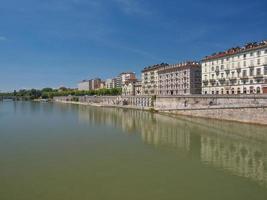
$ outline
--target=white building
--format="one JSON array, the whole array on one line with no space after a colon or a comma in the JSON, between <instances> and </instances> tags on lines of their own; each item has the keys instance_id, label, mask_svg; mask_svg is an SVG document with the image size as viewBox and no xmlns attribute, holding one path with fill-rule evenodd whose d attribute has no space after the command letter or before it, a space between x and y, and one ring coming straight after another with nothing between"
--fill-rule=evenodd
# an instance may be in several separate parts
<instances>
[{"instance_id":1,"label":"white building","mask_svg":"<svg viewBox=\"0 0 267 200\"><path fill-rule=\"evenodd\" d=\"M115 88L116 82L116 80L114 79L107 79L105 83L107 89L110 89Z\"/></svg>"},{"instance_id":2,"label":"white building","mask_svg":"<svg viewBox=\"0 0 267 200\"><path fill-rule=\"evenodd\" d=\"M82 82L78 83L78 90L81 91L89 91L90 89L90 81L88 80L83 80Z\"/></svg>"},{"instance_id":3,"label":"white building","mask_svg":"<svg viewBox=\"0 0 267 200\"><path fill-rule=\"evenodd\" d=\"M124 85L122 87L122 95L125 96L137 96L142 94L141 89L142 91L142 85L141 81L133 80L128 80L130 81L126 81Z\"/></svg>"},{"instance_id":4,"label":"white building","mask_svg":"<svg viewBox=\"0 0 267 200\"><path fill-rule=\"evenodd\" d=\"M161 63L163 64L159 64L147 67L142 70L142 94L145 95L158 95L158 85L159 87L158 80L158 72L160 69L164 69L164 68L169 65L165 63Z\"/></svg>"},{"instance_id":5,"label":"white building","mask_svg":"<svg viewBox=\"0 0 267 200\"><path fill-rule=\"evenodd\" d=\"M136 76L134 72L124 72L120 74L116 77L116 81L115 86L117 88L122 88L122 87L127 81L131 81L132 80L136 81Z\"/></svg>"},{"instance_id":6,"label":"white building","mask_svg":"<svg viewBox=\"0 0 267 200\"><path fill-rule=\"evenodd\" d=\"M248 94L263 93L267 93L267 40L259 43L248 43L245 47L239 48L241 47L232 48L224 52L217 53L210 56L205 57L202 61L202 94Z\"/></svg>"}]
</instances>

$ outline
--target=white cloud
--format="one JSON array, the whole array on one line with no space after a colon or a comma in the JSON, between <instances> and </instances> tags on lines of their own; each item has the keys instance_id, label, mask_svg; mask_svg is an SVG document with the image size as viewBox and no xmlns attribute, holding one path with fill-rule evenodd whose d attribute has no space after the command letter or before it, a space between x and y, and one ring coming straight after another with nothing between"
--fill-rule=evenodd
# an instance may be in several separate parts
<instances>
[{"instance_id":1,"label":"white cloud","mask_svg":"<svg viewBox=\"0 0 267 200\"><path fill-rule=\"evenodd\" d=\"M6 41L8 39L6 37L2 36L0 36L0 41Z\"/></svg>"},{"instance_id":2,"label":"white cloud","mask_svg":"<svg viewBox=\"0 0 267 200\"><path fill-rule=\"evenodd\" d=\"M139 2L136 0L114 0L122 11L127 14L135 14L144 15L151 14L151 11L150 11L143 6L141 6L140 2Z\"/></svg>"}]
</instances>

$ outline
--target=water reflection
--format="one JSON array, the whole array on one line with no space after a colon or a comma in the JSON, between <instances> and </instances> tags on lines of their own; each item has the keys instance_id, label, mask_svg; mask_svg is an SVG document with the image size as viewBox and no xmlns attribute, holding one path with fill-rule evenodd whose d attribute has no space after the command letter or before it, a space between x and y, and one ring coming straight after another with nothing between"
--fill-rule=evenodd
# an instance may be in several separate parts
<instances>
[{"instance_id":1,"label":"water reflection","mask_svg":"<svg viewBox=\"0 0 267 200\"><path fill-rule=\"evenodd\" d=\"M79 106L79 121L82 123L103 124L121 129L126 133L131 134L140 134L141 139L145 144L152 145L157 148L164 147L174 148L182 152L189 152L196 157L203 163L225 171L257 182L263 185L267 186L267 128L263 126L259 126L228 122L223 122L217 121L183 117L178 119L152 113L133 110L129 110L108 108L99 108Z\"/></svg>"}]
</instances>

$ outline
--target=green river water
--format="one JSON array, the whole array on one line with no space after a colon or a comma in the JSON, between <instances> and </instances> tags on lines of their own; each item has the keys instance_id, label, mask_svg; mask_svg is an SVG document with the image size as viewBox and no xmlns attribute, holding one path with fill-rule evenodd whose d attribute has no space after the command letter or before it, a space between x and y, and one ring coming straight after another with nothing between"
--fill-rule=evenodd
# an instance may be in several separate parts
<instances>
[{"instance_id":1,"label":"green river water","mask_svg":"<svg viewBox=\"0 0 267 200\"><path fill-rule=\"evenodd\" d=\"M142 111L61 104L4 101L0 103L0 200L178 200L267 200L267 127L230 122L183 117L175 118Z\"/></svg>"}]
</instances>

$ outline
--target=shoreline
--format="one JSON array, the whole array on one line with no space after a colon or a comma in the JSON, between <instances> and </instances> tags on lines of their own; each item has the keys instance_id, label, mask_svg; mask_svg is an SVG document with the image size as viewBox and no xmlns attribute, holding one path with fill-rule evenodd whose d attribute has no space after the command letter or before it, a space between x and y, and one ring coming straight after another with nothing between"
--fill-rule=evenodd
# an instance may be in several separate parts
<instances>
[{"instance_id":1,"label":"shoreline","mask_svg":"<svg viewBox=\"0 0 267 200\"><path fill-rule=\"evenodd\" d=\"M122 105L108 105L97 103L88 103L69 101L51 101L54 103L70 104L75 105L91 106L95 107L110 108L132 109L135 110L148 111L152 113L156 113L167 116L175 118L180 117L186 117L202 119L208 119L212 120L230 122L234 122L238 123L256 125L263 126L267 126L267 119L265 123L259 121L241 120L230 118L226 118L222 119L218 117L199 116L191 114L179 113L179 111L184 111L182 110L176 110L177 113L172 112L174 111L168 110L158 110L153 107L142 107ZM226 110L229 108L223 108L225 109L219 108L212 108L211 110ZM260 108L254 107L249 108L252 109L258 109ZM238 110L238 107L234 109ZM239 108L240 110L245 108Z\"/></svg>"}]
</instances>

